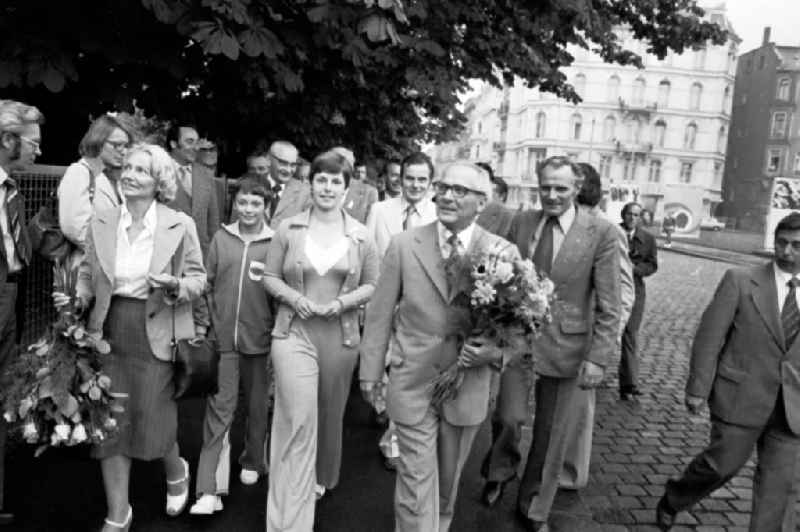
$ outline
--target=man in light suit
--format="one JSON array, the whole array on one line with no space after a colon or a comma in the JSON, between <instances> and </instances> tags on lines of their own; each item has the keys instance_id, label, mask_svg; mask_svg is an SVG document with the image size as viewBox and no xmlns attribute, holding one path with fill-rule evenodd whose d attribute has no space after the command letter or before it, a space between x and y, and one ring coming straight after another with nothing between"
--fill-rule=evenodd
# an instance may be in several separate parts
<instances>
[{"instance_id":1,"label":"man in light suit","mask_svg":"<svg viewBox=\"0 0 800 532\"><path fill-rule=\"evenodd\" d=\"M362 165L356 168L363 168L363 173L354 172L344 199L343 205L346 212L351 216L363 224L366 223L367 217L370 209L378 200L378 191L376 187L366 181L366 166Z\"/></svg>"},{"instance_id":2,"label":"man in light suit","mask_svg":"<svg viewBox=\"0 0 800 532\"><path fill-rule=\"evenodd\" d=\"M522 256L532 258L539 271L544 273L555 283L555 299L551 319L531 345L537 375L533 439L518 495L518 508L531 531L547 531L547 522L557 489L567 447L572 418L579 410L579 389L596 387L603 378L606 361L616 346L620 325L620 267L617 229L610 223L576 208L574 202L580 186L580 169L566 157L557 156L546 159L537 170L542 210L523 211L514 218L508 239L516 243ZM502 374L501 395L507 397L516 412L524 411L528 395L522 368L511 366ZM508 449L506 465L514 477L519 454L518 443L523 417L519 415L494 435L493 447L502 446Z\"/></svg>"},{"instance_id":3,"label":"man in light suit","mask_svg":"<svg viewBox=\"0 0 800 532\"><path fill-rule=\"evenodd\" d=\"M491 196L491 184L483 171L468 162L456 162L447 167L436 184L438 221L399 234L392 238L385 256L375 294L367 307L365 333L361 348L360 378L362 391L371 402L382 378L388 348L391 370L389 376L387 399L389 416L396 425L400 453L395 492L395 531L400 532L446 532L451 524L460 475L478 429L487 414L492 365L503 360L500 351L486 338L472 336L469 309L451 305L453 297L445 274L444 259L453 253L484 252L519 258L513 246L476 225L475 220ZM468 369L456 397L439 409L432 407L431 381L458 360ZM459 337L467 339L460 347Z\"/></svg>"},{"instance_id":4,"label":"man in light suit","mask_svg":"<svg viewBox=\"0 0 800 532\"><path fill-rule=\"evenodd\" d=\"M391 237L406 230L437 221L436 207L429 195L434 169L433 164L429 157L421 152L415 152L406 157L399 166L400 170L401 194L397 197L391 198L375 203L369 213L367 220L367 231L375 242L379 257L384 257ZM384 466L390 470L396 470L399 452L393 423L389 422L389 426L380 441L379 447L384 457ZM379 424L385 425L385 399L374 405Z\"/></svg>"},{"instance_id":5,"label":"man in light suit","mask_svg":"<svg viewBox=\"0 0 800 532\"><path fill-rule=\"evenodd\" d=\"M269 149L269 167L268 184L273 195L272 200L268 208L269 212L269 224L272 229L277 229L281 221L302 212L311 207L310 188L309 183L294 177L297 168L298 158L297 148L292 144L283 140L279 140L272 143Z\"/></svg>"},{"instance_id":6,"label":"man in light suit","mask_svg":"<svg viewBox=\"0 0 800 532\"><path fill-rule=\"evenodd\" d=\"M796 339L800 324L796 286L800 285L800 213L794 212L779 221L774 234L774 261L762 266L727 270L701 320L693 343L685 401L690 412L697 414L705 402L709 403L711 426L709 445L688 465L681 478L668 481L665 492L657 507L657 522L662 530L669 530L674 522L676 513L685 510L730 480L749 460L755 446L758 458L753 488L753 505L749 531L754 532L786 532L795 530L795 506L798 494L795 478L800 458L800 343Z\"/></svg>"},{"instance_id":7,"label":"man in light suit","mask_svg":"<svg viewBox=\"0 0 800 532\"><path fill-rule=\"evenodd\" d=\"M200 246L205 259L211 239L220 226L220 212L213 173L204 165L197 162L199 136L195 127L176 123L168 129L167 142L173 158L178 166L177 178L178 188L174 199L169 206L186 214L194 220L197 230Z\"/></svg>"}]
</instances>

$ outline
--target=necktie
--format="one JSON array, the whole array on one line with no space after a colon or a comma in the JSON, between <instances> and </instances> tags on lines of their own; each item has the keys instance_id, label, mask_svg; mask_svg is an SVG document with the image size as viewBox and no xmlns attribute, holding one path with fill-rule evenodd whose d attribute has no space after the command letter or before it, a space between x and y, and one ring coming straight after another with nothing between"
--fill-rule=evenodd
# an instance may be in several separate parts
<instances>
[{"instance_id":1,"label":"necktie","mask_svg":"<svg viewBox=\"0 0 800 532\"><path fill-rule=\"evenodd\" d=\"M272 186L272 196L270 204L270 219L274 215L275 211L280 200L280 194L282 190L282 183L277 183Z\"/></svg>"},{"instance_id":2,"label":"necktie","mask_svg":"<svg viewBox=\"0 0 800 532\"><path fill-rule=\"evenodd\" d=\"M451 258L459 254L459 246L460 242L458 237L456 233L451 233L449 237L447 238L447 242L450 247L448 255L448 258Z\"/></svg>"},{"instance_id":3,"label":"necktie","mask_svg":"<svg viewBox=\"0 0 800 532\"><path fill-rule=\"evenodd\" d=\"M192 174L191 165L184 165L179 168L180 183L186 193L190 196L192 195L192 185L191 180Z\"/></svg>"},{"instance_id":4,"label":"necktie","mask_svg":"<svg viewBox=\"0 0 800 532\"><path fill-rule=\"evenodd\" d=\"M789 291L784 301L781 313L781 322L785 339L785 344L787 349L791 347L800 329L800 309L798 308L796 296L796 286L800 284L800 280L793 277L787 284Z\"/></svg>"},{"instance_id":5,"label":"necktie","mask_svg":"<svg viewBox=\"0 0 800 532\"><path fill-rule=\"evenodd\" d=\"M403 211L403 218L402 225L403 231L407 230L410 225L409 220L412 214L412 213L416 212L416 208L413 204L409 204Z\"/></svg>"},{"instance_id":6,"label":"necktie","mask_svg":"<svg viewBox=\"0 0 800 532\"><path fill-rule=\"evenodd\" d=\"M533 256L533 262L539 272L549 276L552 267L554 248L554 237L553 232L558 223L558 219L554 216L549 216L546 221L535 249Z\"/></svg>"}]
</instances>

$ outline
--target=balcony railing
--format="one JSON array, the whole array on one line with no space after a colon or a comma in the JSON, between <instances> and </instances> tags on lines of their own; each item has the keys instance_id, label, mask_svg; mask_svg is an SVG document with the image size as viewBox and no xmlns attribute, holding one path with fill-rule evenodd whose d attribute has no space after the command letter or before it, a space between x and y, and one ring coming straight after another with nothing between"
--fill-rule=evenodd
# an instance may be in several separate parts
<instances>
[{"instance_id":1,"label":"balcony railing","mask_svg":"<svg viewBox=\"0 0 800 532\"><path fill-rule=\"evenodd\" d=\"M645 155L651 153L654 145L650 142L623 142L618 140L614 140L616 154L640 154Z\"/></svg>"},{"instance_id":2,"label":"balcony railing","mask_svg":"<svg viewBox=\"0 0 800 532\"><path fill-rule=\"evenodd\" d=\"M648 121L650 120L651 115L657 112L658 106L655 102L650 103L642 102L626 102L621 96L619 99L619 108L624 117L641 117Z\"/></svg>"}]
</instances>

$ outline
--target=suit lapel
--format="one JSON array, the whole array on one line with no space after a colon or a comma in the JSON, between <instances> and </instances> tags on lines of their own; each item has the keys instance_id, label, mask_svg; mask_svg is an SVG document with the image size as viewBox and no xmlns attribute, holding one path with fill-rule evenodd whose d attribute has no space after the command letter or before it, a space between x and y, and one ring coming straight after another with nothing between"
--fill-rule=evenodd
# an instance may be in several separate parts
<instances>
[{"instance_id":1,"label":"suit lapel","mask_svg":"<svg viewBox=\"0 0 800 532\"><path fill-rule=\"evenodd\" d=\"M541 221L542 211L529 211L521 214L521 222L518 229L516 243L523 258L530 258L534 250L535 242L533 241L537 227Z\"/></svg>"},{"instance_id":2,"label":"suit lapel","mask_svg":"<svg viewBox=\"0 0 800 532\"><path fill-rule=\"evenodd\" d=\"M402 232L402 207L401 200L399 198L393 198L391 202L387 206L387 215L384 220L386 226L386 230L389 235L393 235Z\"/></svg>"},{"instance_id":3,"label":"suit lapel","mask_svg":"<svg viewBox=\"0 0 800 532\"><path fill-rule=\"evenodd\" d=\"M775 278L772 261L758 271L750 280L757 287L753 289L752 294L754 304L769 330L782 350L785 348L785 342L778 312L777 290L775 284Z\"/></svg>"},{"instance_id":4,"label":"suit lapel","mask_svg":"<svg viewBox=\"0 0 800 532\"><path fill-rule=\"evenodd\" d=\"M444 262L442 258L438 241L438 235L436 223L431 223L421 228L415 233L414 238L413 252L419 261L428 276L437 289L444 300L448 302L448 286L444 268Z\"/></svg>"},{"instance_id":5,"label":"suit lapel","mask_svg":"<svg viewBox=\"0 0 800 532\"><path fill-rule=\"evenodd\" d=\"M578 262L587 249L586 244L596 228L591 217L581 210L577 210L575 218L571 226L567 232L552 265L550 278L554 281L559 280L565 280L573 270L570 265Z\"/></svg>"},{"instance_id":6,"label":"suit lapel","mask_svg":"<svg viewBox=\"0 0 800 532\"><path fill-rule=\"evenodd\" d=\"M273 218L277 217L281 214L293 203L295 198L300 192L300 187L294 185L294 180L290 180L285 186L273 215Z\"/></svg>"},{"instance_id":7,"label":"suit lapel","mask_svg":"<svg viewBox=\"0 0 800 532\"><path fill-rule=\"evenodd\" d=\"M156 229L154 239L154 247L149 272L155 274L162 273L165 269L175 252L178 246L182 241L184 232L181 221L176 212L159 203L157 206L157 218ZM169 273L174 274L171 267Z\"/></svg>"},{"instance_id":8,"label":"suit lapel","mask_svg":"<svg viewBox=\"0 0 800 532\"><path fill-rule=\"evenodd\" d=\"M191 196L191 206L192 218L195 220L199 220L203 218L200 213L203 202L201 199L205 192L201 182L202 176L201 170L198 167L197 163L192 165Z\"/></svg>"},{"instance_id":9,"label":"suit lapel","mask_svg":"<svg viewBox=\"0 0 800 532\"><path fill-rule=\"evenodd\" d=\"M120 214L120 208L118 207L111 210L101 212L97 214L96 223L91 224L94 228L93 237L93 241L97 258L101 268L112 283L114 279L115 271L117 236L117 229L119 224Z\"/></svg>"}]
</instances>

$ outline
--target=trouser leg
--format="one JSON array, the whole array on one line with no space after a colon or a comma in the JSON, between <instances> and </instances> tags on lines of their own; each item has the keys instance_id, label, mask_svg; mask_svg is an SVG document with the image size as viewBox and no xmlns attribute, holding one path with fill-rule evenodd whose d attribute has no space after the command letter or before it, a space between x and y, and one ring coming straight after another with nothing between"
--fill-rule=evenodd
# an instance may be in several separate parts
<instances>
[{"instance_id":1,"label":"trouser leg","mask_svg":"<svg viewBox=\"0 0 800 532\"><path fill-rule=\"evenodd\" d=\"M217 494L216 474L225 438L232 424L236 409L239 381L239 355L235 352L222 352L218 367L218 392L214 395L207 398L203 429L203 444L198 464L196 488L196 493L198 497L203 494Z\"/></svg>"},{"instance_id":2,"label":"trouser leg","mask_svg":"<svg viewBox=\"0 0 800 532\"><path fill-rule=\"evenodd\" d=\"M18 352L16 342L17 328L16 313L17 285L12 283L0 283L0 371L4 373ZM0 415L0 510L4 509L5 449L7 433L7 423Z\"/></svg>"},{"instance_id":3,"label":"trouser leg","mask_svg":"<svg viewBox=\"0 0 800 532\"><path fill-rule=\"evenodd\" d=\"M240 380L246 405L247 417L244 449L238 461L243 468L256 471L261 475L267 472L266 446L268 425L268 401L269 379L267 367L267 354L262 355L240 355Z\"/></svg>"},{"instance_id":4,"label":"trouser leg","mask_svg":"<svg viewBox=\"0 0 800 532\"><path fill-rule=\"evenodd\" d=\"M521 362L507 367L500 377L496 406L492 416L491 424L492 428L492 444L484 459L481 470L482 475L489 481L506 481L516 476L521 459L520 444L523 425L530 417L528 402L533 369Z\"/></svg>"},{"instance_id":5,"label":"trouser leg","mask_svg":"<svg viewBox=\"0 0 800 532\"><path fill-rule=\"evenodd\" d=\"M436 413L429 409L419 423L412 425L396 424L396 430L400 452L400 458L397 472L394 498L395 512L395 532L437 532L439 528L439 478L437 457L438 419Z\"/></svg>"},{"instance_id":6,"label":"trouser leg","mask_svg":"<svg viewBox=\"0 0 800 532\"><path fill-rule=\"evenodd\" d=\"M637 281L635 284L635 298L630 317L622 335L621 342L621 353L618 373L620 390L622 390L638 387L638 382L639 362L637 350L638 342L638 334L642 319L645 305L645 291L643 281Z\"/></svg>"},{"instance_id":7,"label":"trouser leg","mask_svg":"<svg viewBox=\"0 0 800 532\"><path fill-rule=\"evenodd\" d=\"M578 389L576 393L576 411L568 431L567 440L568 444L559 483L561 487L573 489L583 488L587 485L588 479L591 454L596 397L595 389L582 390Z\"/></svg>"},{"instance_id":8,"label":"trouser leg","mask_svg":"<svg viewBox=\"0 0 800 532\"><path fill-rule=\"evenodd\" d=\"M271 357L273 363L275 383L275 400L270 442L270 472L267 498L266 527L267 532L310 532L313 528L316 498L314 490L316 482L315 466L317 451L317 433L318 427L317 394L319 378L316 349L301 329L295 333L295 327L286 339L273 339Z\"/></svg>"},{"instance_id":9,"label":"trouser leg","mask_svg":"<svg viewBox=\"0 0 800 532\"><path fill-rule=\"evenodd\" d=\"M441 418L439 423L437 456L439 475L439 532L447 532L451 524L461 475L465 463L469 455L480 425L464 426L454 426Z\"/></svg>"}]
</instances>

